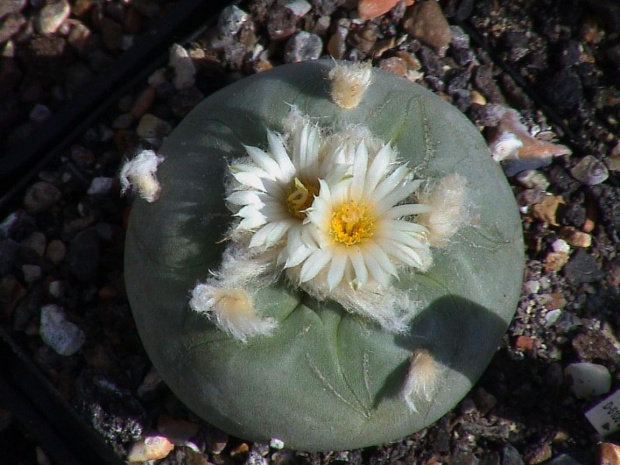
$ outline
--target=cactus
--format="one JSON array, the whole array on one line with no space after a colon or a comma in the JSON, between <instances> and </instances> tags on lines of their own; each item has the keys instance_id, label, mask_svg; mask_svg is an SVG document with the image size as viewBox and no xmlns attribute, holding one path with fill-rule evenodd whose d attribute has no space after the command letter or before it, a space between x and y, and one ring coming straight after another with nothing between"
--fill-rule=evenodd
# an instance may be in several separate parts
<instances>
[{"instance_id":1,"label":"cactus","mask_svg":"<svg viewBox=\"0 0 620 465\"><path fill-rule=\"evenodd\" d=\"M125 275L130 302L140 335L152 362L166 383L191 410L212 424L236 436L255 441L281 440L285 447L311 451L352 449L399 439L432 423L453 407L466 394L487 366L513 315L519 295L524 261L520 219L512 193L499 167L491 159L484 140L467 119L447 103L426 90L399 77L362 67L368 88L351 108L342 108L331 99L329 78L336 63L329 61L316 61L283 66L245 79L217 92L198 105L164 142L157 159L158 198L151 202L137 197L133 204L127 233ZM291 105L325 131L364 127L376 138L393 146L423 184L417 198L437 211L458 212L461 207L448 192L462 192L467 184L467 214L460 213L458 227L444 227L438 217L422 212L419 217L431 236L432 265L401 269L392 290L403 293L413 310L404 327L390 328L380 320L343 309L343 299L315 292L317 287L297 285L298 275L274 274L260 286L252 279L251 266L263 266L262 262L226 268L226 257L236 254L230 236L237 223L226 203L228 169L255 147L268 148L268 131L285 132ZM229 293L218 303L225 310L213 319L191 310L202 282L216 290L238 280L252 290L251 294ZM262 319L247 320L240 329L229 308L237 308L242 313L256 308Z\"/></svg>"}]
</instances>

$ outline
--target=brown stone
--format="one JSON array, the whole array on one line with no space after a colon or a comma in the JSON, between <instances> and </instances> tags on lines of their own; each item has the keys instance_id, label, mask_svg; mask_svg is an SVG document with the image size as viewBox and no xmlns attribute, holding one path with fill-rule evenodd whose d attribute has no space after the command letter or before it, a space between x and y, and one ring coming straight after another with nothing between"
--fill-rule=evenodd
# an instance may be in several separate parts
<instances>
[{"instance_id":1,"label":"brown stone","mask_svg":"<svg viewBox=\"0 0 620 465\"><path fill-rule=\"evenodd\" d=\"M390 11L398 2L400 0L360 0L358 7L358 12L361 19L366 21L367 20L375 18Z\"/></svg>"},{"instance_id":2,"label":"brown stone","mask_svg":"<svg viewBox=\"0 0 620 465\"><path fill-rule=\"evenodd\" d=\"M551 195L549 196L545 196L541 202L532 206L532 214L537 219L548 223L553 226L558 226L556 219L557 210L559 206L565 204L565 202L561 196L555 196Z\"/></svg>"},{"instance_id":3,"label":"brown stone","mask_svg":"<svg viewBox=\"0 0 620 465\"><path fill-rule=\"evenodd\" d=\"M412 7L408 8L403 21L403 27L411 36L419 40L425 44L439 51L446 49L451 40L451 30L438 2L431 0L416 2Z\"/></svg>"}]
</instances>

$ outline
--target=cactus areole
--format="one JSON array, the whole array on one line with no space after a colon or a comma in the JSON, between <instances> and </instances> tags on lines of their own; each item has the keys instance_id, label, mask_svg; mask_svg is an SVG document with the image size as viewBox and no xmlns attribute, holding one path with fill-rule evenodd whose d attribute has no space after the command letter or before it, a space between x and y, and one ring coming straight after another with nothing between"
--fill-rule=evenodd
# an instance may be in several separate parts
<instances>
[{"instance_id":1,"label":"cactus areole","mask_svg":"<svg viewBox=\"0 0 620 465\"><path fill-rule=\"evenodd\" d=\"M205 99L180 123L157 153L156 178L160 189L154 202L136 196L131 211L126 243L125 276L130 303L142 341L157 371L176 395L196 414L224 431L247 440L265 442L277 439L287 448L316 451L352 449L398 440L431 424L455 406L471 388L490 361L514 313L519 296L524 262L521 224L516 204L505 178L476 128L457 110L422 87L378 70L364 69L365 93L346 109L334 103L329 77L334 61L315 61L282 66L241 80ZM466 185L466 200L455 190L453 184Z\"/></svg>"}]
</instances>

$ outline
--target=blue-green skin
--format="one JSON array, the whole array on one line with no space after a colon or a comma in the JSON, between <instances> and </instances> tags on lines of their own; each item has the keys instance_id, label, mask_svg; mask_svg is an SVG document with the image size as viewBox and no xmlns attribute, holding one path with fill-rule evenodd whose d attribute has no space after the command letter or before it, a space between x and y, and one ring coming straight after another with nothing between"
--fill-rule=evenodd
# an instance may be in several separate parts
<instances>
[{"instance_id":1,"label":"blue-green skin","mask_svg":"<svg viewBox=\"0 0 620 465\"><path fill-rule=\"evenodd\" d=\"M289 448L313 451L352 449L396 440L427 426L449 411L470 389L490 361L514 313L519 296L524 258L521 225L515 200L500 168L492 161L482 136L460 112L428 91L401 78L376 70L372 85L357 108L343 111L330 100L327 76L334 62L320 61L288 65L244 79L207 98L193 110L166 140L159 153L165 157L157 172L162 188L160 199L150 204L137 198L133 205L127 233L125 275L130 302L143 343L157 371L177 396L195 413L224 431L247 440L266 442L277 437ZM292 104L329 129L346 122L367 126L380 140L391 141L420 178L436 179L455 172L467 178L474 222L463 226L446 248L433 250L434 266L425 274L403 273L397 286L407 289L420 310L407 335L394 335L330 302L321 303L281 283L261 291L256 301L259 311L280 321L272 337L257 337L244 344L217 329L205 316L194 313L188 307L189 293L196 284L209 278L209 269L217 269L224 245L220 242L232 218L223 201L226 160L246 155L242 144L266 147L266 129L279 130ZM439 376L433 400L416 399L417 414L409 410L400 392L407 372L409 355L419 347L428 350L439 364Z\"/></svg>"}]
</instances>

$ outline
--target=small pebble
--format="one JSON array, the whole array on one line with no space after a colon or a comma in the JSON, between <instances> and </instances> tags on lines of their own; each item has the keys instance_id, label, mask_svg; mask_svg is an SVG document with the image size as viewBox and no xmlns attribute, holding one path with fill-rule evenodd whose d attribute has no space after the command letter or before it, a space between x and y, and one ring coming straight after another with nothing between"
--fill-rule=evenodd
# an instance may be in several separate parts
<instances>
[{"instance_id":1,"label":"small pebble","mask_svg":"<svg viewBox=\"0 0 620 465\"><path fill-rule=\"evenodd\" d=\"M199 431L199 425L195 423L185 420L173 418L164 414L157 419L157 431L177 445L183 445L193 437L197 435Z\"/></svg>"},{"instance_id":2,"label":"small pebble","mask_svg":"<svg viewBox=\"0 0 620 465\"><path fill-rule=\"evenodd\" d=\"M360 0L358 7L358 12L361 19L365 21L375 18L388 12L397 4L399 0Z\"/></svg>"},{"instance_id":3,"label":"small pebble","mask_svg":"<svg viewBox=\"0 0 620 465\"><path fill-rule=\"evenodd\" d=\"M45 5L34 15L33 24L36 31L42 34L51 34L55 33L69 16L71 12L71 8L69 4L66 0L56 0Z\"/></svg>"},{"instance_id":4,"label":"small pebble","mask_svg":"<svg viewBox=\"0 0 620 465\"><path fill-rule=\"evenodd\" d=\"M19 13L27 6L28 0L3 0L0 3L0 19L10 14L14 14Z\"/></svg>"},{"instance_id":5,"label":"small pebble","mask_svg":"<svg viewBox=\"0 0 620 465\"><path fill-rule=\"evenodd\" d=\"M92 195L102 195L106 194L110 192L114 186L115 182L115 178L109 177L96 177L92 179L91 184L87 191L87 194Z\"/></svg>"},{"instance_id":6,"label":"small pebble","mask_svg":"<svg viewBox=\"0 0 620 465\"><path fill-rule=\"evenodd\" d=\"M554 309L547 312L545 316L545 321L547 326L552 326L558 321L562 314L562 310L558 309Z\"/></svg>"},{"instance_id":7,"label":"small pebble","mask_svg":"<svg viewBox=\"0 0 620 465\"><path fill-rule=\"evenodd\" d=\"M42 257L45 252L47 243L47 239L45 235L41 232L35 231L29 236L21 242L21 245L30 249L34 251L38 256Z\"/></svg>"},{"instance_id":8,"label":"small pebble","mask_svg":"<svg viewBox=\"0 0 620 465\"><path fill-rule=\"evenodd\" d=\"M102 35L103 44L105 45L107 49L111 51L115 51L121 49L123 40L123 32L121 24L107 17L103 17L100 22L100 27Z\"/></svg>"},{"instance_id":9,"label":"small pebble","mask_svg":"<svg viewBox=\"0 0 620 465\"><path fill-rule=\"evenodd\" d=\"M382 59L379 63L379 68L396 75L400 76L404 76L407 71L407 66L401 58L397 57L389 57L391 58Z\"/></svg>"},{"instance_id":10,"label":"small pebble","mask_svg":"<svg viewBox=\"0 0 620 465\"><path fill-rule=\"evenodd\" d=\"M47 120L51 115L51 110L45 105L41 104L37 104L31 111L29 115L30 120L34 123L41 123Z\"/></svg>"},{"instance_id":11,"label":"small pebble","mask_svg":"<svg viewBox=\"0 0 620 465\"><path fill-rule=\"evenodd\" d=\"M564 273L569 282L573 284L579 284L593 282L600 280L605 276L605 273L600 269L594 256L590 255L583 249L578 249L571 258L564 269Z\"/></svg>"},{"instance_id":12,"label":"small pebble","mask_svg":"<svg viewBox=\"0 0 620 465\"><path fill-rule=\"evenodd\" d=\"M176 89L180 90L188 88L194 85L195 81L196 68L195 67L193 61L186 50L181 45L175 44L170 48L169 63L172 68L173 68L175 73L173 83Z\"/></svg>"},{"instance_id":13,"label":"small pebble","mask_svg":"<svg viewBox=\"0 0 620 465\"><path fill-rule=\"evenodd\" d=\"M36 214L48 210L60 200L61 196L61 192L52 184L45 182L37 182L29 187L24 197L24 207L28 213Z\"/></svg>"},{"instance_id":14,"label":"small pebble","mask_svg":"<svg viewBox=\"0 0 620 465\"><path fill-rule=\"evenodd\" d=\"M283 449L285 445L283 441L280 439L276 438L272 438L270 441L270 447L275 449L279 450Z\"/></svg>"},{"instance_id":15,"label":"small pebble","mask_svg":"<svg viewBox=\"0 0 620 465\"><path fill-rule=\"evenodd\" d=\"M411 7L407 11L403 20L403 28L413 37L440 52L446 49L450 43L452 35L449 23L448 23L438 2L434 1L424 1L422 2L417 2Z\"/></svg>"},{"instance_id":16,"label":"small pebble","mask_svg":"<svg viewBox=\"0 0 620 465\"><path fill-rule=\"evenodd\" d=\"M154 102L156 97L156 91L154 87L148 85L141 93L133 104L130 111L131 116L136 119L140 118L150 109Z\"/></svg>"},{"instance_id":17,"label":"small pebble","mask_svg":"<svg viewBox=\"0 0 620 465\"><path fill-rule=\"evenodd\" d=\"M568 243L562 239L556 239L551 245L552 248L554 252L560 252L569 253L571 249Z\"/></svg>"},{"instance_id":18,"label":"small pebble","mask_svg":"<svg viewBox=\"0 0 620 465\"><path fill-rule=\"evenodd\" d=\"M45 256L51 262L56 265L60 264L64 258L67 250L65 244L61 240L55 239L48 244Z\"/></svg>"},{"instance_id":19,"label":"small pebble","mask_svg":"<svg viewBox=\"0 0 620 465\"><path fill-rule=\"evenodd\" d=\"M586 248L591 246L592 242L592 237L590 234L580 231L573 227L568 226L561 229L560 234L566 241L570 246L575 247Z\"/></svg>"},{"instance_id":20,"label":"small pebble","mask_svg":"<svg viewBox=\"0 0 620 465\"><path fill-rule=\"evenodd\" d=\"M529 295L536 294L539 292L540 288L540 283L537 281L526 281L523 285L523 290L525 294Z\"/></svg>"},{"instance_id":21,"label":"small pebble","mask_svg":"<svg viewBox=\"0 0 620 465\"><path fill-rule=\"evenodd\" d=\"M598 445L598 459L599 457L598 465L616 465L620 464L620 446L609 442L604 442Z\"/></svg>"},{"instance_id":22,"label":"small pebble","mask_svg":"<svg viewBox=\"0 0 620 465\"><path fill-rule=\"evenodd\" d=\"M318 59L322 53L323 47L322 39L318 36L304 31L300 31L289 39L286 44L284 54L284 59L285 63L292 63Z\"/></svg>"},{"instance_id":23,"label":"small pebble","mask_svg":"<svg viewBox=\"0 0 620 465\"><path fill-rule=\"evenodd\" d=\"M222 35L231 37L237 34L245 23L251 19L248 13L234 5L230 5L222 10L218 19L218 24L217 26L219 31Z\"/></svg>"},{"instance_id":24,"label":"small pebble","mask_svg":"<svg viewBox=\"0 0 620 465\"><path fill-rule=\"evenodd\" d=\"M63 281L57 280L49 283L48 287L48 291L52 297L60 298L64 296L67 287L65 282Z\"/></svg>"},{"instance_id":25,"label":"small pebble","mask_svg":"<svg viewBox=\"0 0 620 465\"><path fill-rule=\"evenodd\" d=\"M576 165L570 170L571 175L576 179L589 186L597 185L605 181L609 176L609 171L602 161L591 155L585 157Z\"/></svg>"},{"instance_id":26,"label":"small pebble","mask_svg":"<svg viewBox=\"0 0 620 465\"><path fill-rule=\"evenodd\" d=\"M523 186L530 189L537 188L546 191L550 184L550 183L546 177L542 172L535 170L527 170L518 174L516 178Z\"/></svg>"},{"instance_id":27,"label":"small pebble","mask_svg":"<svg viewBox=\"0 0 620 465\"><path fill-rule=\"evenodd\" d=\"M165 121L147 112L140 120L136 132L139 137L144 138L159 138L168 135L172 130L172 126Z\"/></svg>"},{"instance_id":28,"label":"small pebble","mask_svg":"<svg viewBox=\"0 0 620 465\"><path fill-rule=\"evenodd\" d=\"M25 282L29 284L38 281L42 276L42 271L41 267L37 265L26 264L21 267Z\"/></svg>"},{"instance_id":29,"label":"small pebble","mask_svg":"<svg viewBox=\"0 0 620 465\"><path fill-rule=\"evenodd\" d=\"M163 388L164 384L162 378L154 368L151 368L140 385L137 389L137 393L139 397L145 400L148 400L154 396L156 392Z\"/></svg>"},{"instance_id":30,"label":"small pebble","mask_svg":"<svg viewBox=\"0 0 620 465\"><path fill-rule=\"evenodd\" d=\"M283 4L283 6L291 11L294 15L298 17L302 17L306 15L312 8L311 4L305 0L290 0Z\"/></svg>"},{"instance_id":31,"label":"small pebble","mask_svg":"<svg viewBox=\"0 0 620 465\"><path fill-rule=\"evenodd\" d=\"M143 462L149 460L158 460L167 457L174 448L174 444L165 437L163 436L150 436L140 440L132 445L126 460L131 463L136 462Z\"/></svg>"},{"instance_id":32,"label":"small pebble","mask_svg":"<svg viewBox=\"0 0 620 465\"><path fill-rule=\"evenodd\" d=\"M570 378L571 388L576 397L580 399L591 397L596 397L608 393L611 387L611 375L608 369L602 365L586 362L580 362L568 365L564 371L565 376Z\"/></svg>"},{"instance_id":33,"label":"small pebble","mask_svg":"<svg viewBox=\"0 0 620 465\"><path fill-rule=\"evenodd\" d=\"M54 304L50 304L41 308L39 332L40 336L43 341L60 355L69 356L75 354L82 346L86 339L85 333L77 326L73 323L66 320L65 314L62 308Z\"/></svg>"}]
</instances>

